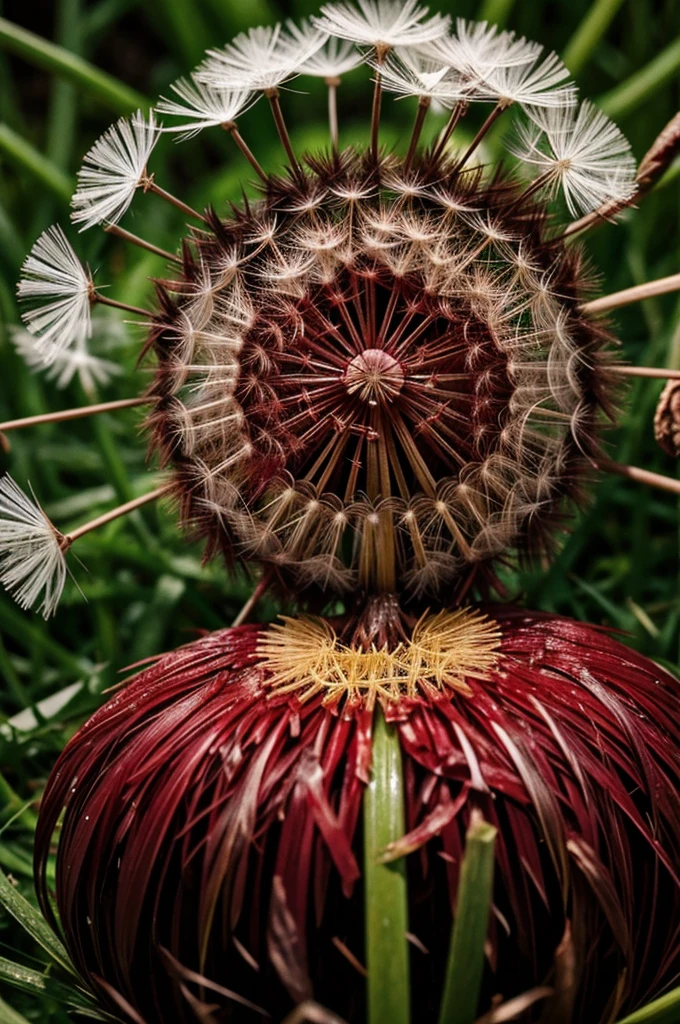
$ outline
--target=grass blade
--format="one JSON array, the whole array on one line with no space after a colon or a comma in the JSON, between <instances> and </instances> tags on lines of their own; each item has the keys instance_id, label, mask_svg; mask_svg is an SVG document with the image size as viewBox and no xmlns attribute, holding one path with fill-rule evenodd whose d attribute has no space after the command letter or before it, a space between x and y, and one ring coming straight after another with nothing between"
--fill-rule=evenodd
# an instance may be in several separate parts
<instances>
[{"instance_id":1,"label":"grass blade","mask_svg":"<svg viewBox=\"0 0 680 1024\"><path fill-rule=\"evenodd\" d=\"M0 1024L29 1024L29 1021L22 1015L16 1011L1 998L0 999Z\"/></svg>"},{"instance_id":2,"label":"grass blade","mask_svg":"<svg viewBox=\"0 0 680 1024\"><path fill-rule=\"evenodd\" d=\"M472 819L466 838L466 846L459 883L456 914L453 926L445 983L438 1024L473 1024L476 1014L484 965L484 951L492 897L494 866L496 828L485 821L479 815Z\"/></svg>"},{"instance_id":3,"label":"grass blade","mask_svg":"<svg viewBox=\"0 0 680 1024\"><path fill-rule=\"evenodd\" d=\"M112 76L100 70L82 58L19 26L4 18L0 18L0 47L48 71L59 75L73 82L86 93L96 98L117 112L125 114L150 105L149 100Z\"/></svg>"},{"instance_id":4,"label":"grass blade","mask_svg":"<svg viewBox=\"0 0 680 1024\"><path fill-rule=\"evenodd\" d=\"M586 64L595 48L605 33L622 4L623 0L597 0L592 5L572 36L563 53L564 62L573 75L577 75Z\"/></svg>"},{"instance_id":5,"label":"grass blade","mask_svg":"<svg viewBox=\"0 0 680 1024\"><path fill-rule=\"evenodd\" d=\"M619 1021L618 1024L676 1024L680 1017L680 988L676 988L658 999L639 1009Z\"/></svg>"},{"instance_id":6,"label":"grass blade","mask_svg":"<svg viewBox=\"0 0 680 1024\"><path fill-rule=\"evenodd\" d=\"M69 203L73 188L73 183L68 175L63 172L60 168L36 149L26 140L8 126L0 123L0 152L21 170L25 171L52 192L63 202Z\"/></svg>"},{"instance_id":7,"label":"grass blade","mask_svg":"<svg viewBox=\"0 0 680 1024\"><path fill-rule=\"evenodd\" d=\"M596 104L615 120L628 114L657 92L664 84L674 78L680 69L680 36L645 66L622 83L599 98Z\"/></svg>"},{"instance_id":8,"label":"grass blade","mask_svg":"<svg viewBox=\"0 0 680 1024\"><path fill-rule=\"evenodd\" d=\"M506 25L514 6L515 0L484 0L478 18L480 20L484 20L502 27Z\"/></svg>"},{"instance_id":9,"label":"grass blade","mask_svg":"<svg viewBox=\"0 0 680 1024\"><path fill-rule=\"evenodd\" d=\"M47 952L49 956L65 970L75 975L74 969L70 961L67 951L37 909L28 902L9 881L4 872L0 871L0 903L8 913L12 915L26 932Z\"/></svg>"},{"instance_id":10,"label":"grass blade","mask_svg":"<svg viewBox=\"0 0 680 1024\"><path fill-rule=\"evenodd\" d=\"M388 863L380 863L380 852L391 842L401 837L405 832L402 764L397 731L387 724L381 711L377 709L374 721L371 780L364 797L364 812L366 951L368 975L368 1024L410 1024L409 954L406 935L408 928L406 865L404 859Z\"/></svg>"}]
</instances>

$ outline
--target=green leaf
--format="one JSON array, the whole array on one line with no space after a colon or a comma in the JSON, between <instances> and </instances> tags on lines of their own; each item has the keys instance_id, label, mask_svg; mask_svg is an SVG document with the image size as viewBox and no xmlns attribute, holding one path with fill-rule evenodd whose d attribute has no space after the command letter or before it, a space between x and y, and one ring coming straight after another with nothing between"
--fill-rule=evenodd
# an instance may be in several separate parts
<instances>
[{"instance_id":1,"label":"green leaf","mask_svg":"<svg viewBox=\"0 0 680 1024\"><path fill-rule=\"evenodd\" d=\"M33 993L44 993L47 988L46 978L42 973L0 957L0 979L16 988Z\"/></svg>"},{"instance_id":2,"label":"green leaf","mask_svg":"<svg viewBox=\"0 0 680 1024\"><path fill-rule=\"evenodd\" d=\"M680 69L680 37L679 37L649 63L622 83L598 99L597 103L613 120L622 117L634 110L655 93L667 82L673 79Z\"/></svg>"},{"instance_id":3,"label":"green leaf","mask_svg":"<svg viewBox=\"0 0 680 1024\"><path fill-rule=\"evenodd\" d=\"M675 988L670 992L620 1020L617 1024L676 1024L680 1017L680 988Z\"/></svg>"},{"instance_id":4,"label":"green leaf","mask_svg":"<svg viewBox=\"0 0 680 1024\"><path fill-rule=\"evenodd\" d=\"M467 833L465 853L462 865L444 989L438 1024L473 1024L476 1015L484 965L484 954L493 889L493 883L496 828L485 821L479 815L472 819Z\"/></svg>"},{"instance_id":5,"label":"green leaf","mask_svg":"<svg viewBox=\"0 0 680 1024\"><path fill-rule=\"evenodd\" d=\"M381 862L381 853L388 844L402 837L405 831L403 781L400 745L395 728L387 724L379 708L374 718L371 779L364 796L364 838L366 945L368 980L368 1024L409 1024L410 1018L407 887L405 858L388 863Z\"/></svg>"},{"instance_id":6,"label":"green leaf","mask_svg":"<svg viewBox=\"0 0 680 1024\"><path fill-rule=\"evenodd\" d=\"M15 24L4 18L0 18L0 47L46 70L73 82L86 93L101 101L115 111L124 114L150 106L149 100L112 76L100 70L82 58Z\"/></svg>"},{"instance_id":7,"label":"green leaf","mask_svg":"<svg viewBox=\"0 0 680 1024\"><path fill-rule=\"evenodd\" d=\"M26 1018L11 1007L0 997L0 1024L29 1024L29 1022Z\"/></svg>"},{"instance_id":8,"label":"green leaf","mask_svg":"<svg viewBox=\"0 0 680 1024\"><path fill-rule=\"evenodd\" d=\"M37 909L32 906L10 882L4 872L0 870L0 903L18 922L25 931L44 949L53 960L69 973L76 974L66 950Z\"/></svg>"},{"instance_id":9,"label":"green leaf","mask_svg":"<svg viewBox=\"0 0 680 1024\"><path fill-rule=\"evenodd\" d=\"M621 6L623 0L595 0L568 43L563 54L564 62L574 76L578 74L588 61L593 51L607 30L609 25Z\"/></svg>"},{"instance_id":10,"label":"green leaf","mask_svg":"<svg viewBox=\"0 0 680 1024\"><path fill-rule=\"evenodd\" d=\"M98 1008L92 995L79 986L68 985L51 977L48 972L42 973L0 956L0 979L13 987L32 994L48 995L63 1007L88 1018L118 1024L119 1019Z\"/></svg>"},{"instance_id":11,"label":"green leaf","mask_svg":"<svg viewBox=\"0 0 680 1024\"><path fill-rule=\"evenodd\" d=\"M10 161L20 169L24 170L66 203L69 203L73 188L73 184L69 176L63 172L60 168L36 149L27 141L5 124L0 124L0 152Z\"/></svg>"}]
</instances>

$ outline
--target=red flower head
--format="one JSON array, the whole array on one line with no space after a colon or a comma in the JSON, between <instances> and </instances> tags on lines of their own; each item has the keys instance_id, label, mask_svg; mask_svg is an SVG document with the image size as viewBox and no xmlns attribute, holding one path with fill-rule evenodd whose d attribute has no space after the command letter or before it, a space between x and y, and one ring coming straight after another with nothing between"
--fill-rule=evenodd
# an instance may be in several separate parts
<instances>
[{"instance_id":1,"label":"red flower head","mask_svg":"<svg viewBox=\"0 0 680 1024\"><path fill-rule=\"evenodd\" d=\"M45 793L37 838L37 873L42 909L55 920L45 870L53 834L64 811L58 842L56 904L68 949L85 977L117 991L151 1024L193 1020L197 999L219 1007L219 1020L256 1019L247 1004L259 1004L276 1019L310 993L350 1021L363 1020L363 984L346 953L361 961L364 956L360 810L371 771L373 726L380 708L397 733L404 764L406 834L383 853L388 858L407 857L413 986L419 1021L436 1020L466 827L475 808L498 827L496 879L484 997L513 995L550 977L556 948L569 921L575 950L574 1021L607 1019L672 980L680 966L678 860L680 852L678 685L666 672L601 631L561 618L495 608L484 614L466 609L404 624L404 637L381 649L382 614L357 621L289 620L272 628L246 626L209 635L161 659L138 675L84 726L62 753Z\"/></svg>"}]
</instances>

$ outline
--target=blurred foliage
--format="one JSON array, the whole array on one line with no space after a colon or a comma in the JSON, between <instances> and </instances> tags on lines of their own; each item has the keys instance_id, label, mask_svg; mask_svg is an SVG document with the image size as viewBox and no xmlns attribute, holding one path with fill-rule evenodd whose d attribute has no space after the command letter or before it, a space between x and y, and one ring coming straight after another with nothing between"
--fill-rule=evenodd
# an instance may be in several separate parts
<instances>
[{"instance_id":1,"label":"blurred foliage","mask_svg":"<svg viewBox=\"0 0 680 1024\"><path fill-rule=\"evenodd\" d=\"M313 0L96 0L5 0L0 9L10 28L0 26L0 419L36 414L86 401L76 383L63 392L22 365L9 339L8 328L19 320L14 291L22 259L37 235L55 220L68 221L68 194L83 153L112 120L140 97L154 98L198 61L206 46L217 46L248 25L314 12ZM84 539L70 563L78 584L69 581L58 617L48 624L21 611L0 593L0 768L0 862L29 897L34 806L57 752L127 665L231 621L253 585L244 577L230 577L220 565L201 567L201 551L181 538L169 512L151 507ZM627 632L626 641L658 660L676 664L679 620L677 500L623 480L606 479L595 488L593 499L573 525L553 566L507 576L510 587L534 606L605 624ZM680 48L677 0L461 0L438 5L455 16L491 18L566 55L584 95L599 99L621 124L639 159L679 105ZM9 470L21 485L30 482L49 515L65 530L151 486L138 414L130 412L11 434L11 450L0 454L0 471ZM606 226L593 233L587 244L608 292L678 271L679 167L675 167L639 210L629 211L620 227ZM181 147L164 138L152 158L164 184L195 206L212 201L223 212L250 178L249 169L225 136L214 130ZM677 297L669 296L621 311L616 319L626 358L646 365L680 365ZM115 298L143 306L150 292L148 277L164 273L162 260L93 231L81 237L79 249ZM661 383L640 380L622 398L622 423L607 435L613 457L672 475L676 469L652 441L652 418ZM293 84L282 100L297 150L323 147L327 138L323 87ZM180 213L151 196L138 196L124 226L170 250L183 226ZM340 91L341 142L365 140L370 104L366 69L348 75ZM143 387L149 370L137 367L140 331L129 325L112 354L125 370L99 397L104 400L133 396ZM267 107L261 103L243 118L243 130L264 167L275 168L281 153ZM67 1012L51 997L26 997L8 990L9 1002L30 1021L67 1022ZM10 917L0 918L0 955L39 964L38 952ZM384 139L396 144L412 123L408 102L384 102ZM11 26L25 28L65 48L29 55ZM489 144L502 148L503 122ZM98 79L79 58L107 74ZM272 605L262 604L259 616L272 614ZM432 116L427 127L434 133L440 123Z\"/></svg>"}]
</instances>

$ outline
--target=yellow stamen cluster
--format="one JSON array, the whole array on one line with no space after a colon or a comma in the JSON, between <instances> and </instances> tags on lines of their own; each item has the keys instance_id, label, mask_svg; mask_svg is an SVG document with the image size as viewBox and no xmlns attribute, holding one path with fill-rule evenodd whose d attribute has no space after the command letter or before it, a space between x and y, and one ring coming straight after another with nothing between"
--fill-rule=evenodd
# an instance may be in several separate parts
<instances>
[{"instance_id":1,"label":"yellow stamen cluster","mask_svg":"<svg viewBox=\"0 0 680 1024\"><path fill-rule=\"evenodd\" d=\"M361 702L372 708L377 700L390 702L424 693L435 695L450 688L466 695L471 692L466 679L484 679L498 658L501 632L497 622L477 610L463 608L454 612L444 611L434 615L424 614L416 624L410 640L399 642L393 649L372 647L367 650L344 644L327 621L313 617L292 618L286 617L266 630L258 645L258 651L269 674L267 685L276 693L297 693L300 701L305 702L320 693L324 693L323 704L330 704L345 698L351 703Z\"/></svg>"}]
</instances>

